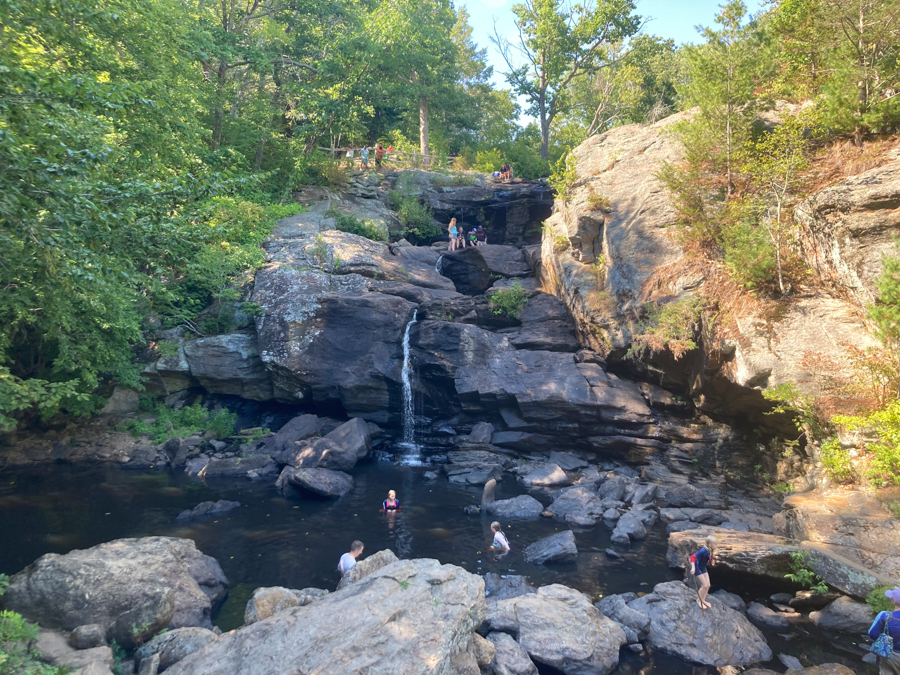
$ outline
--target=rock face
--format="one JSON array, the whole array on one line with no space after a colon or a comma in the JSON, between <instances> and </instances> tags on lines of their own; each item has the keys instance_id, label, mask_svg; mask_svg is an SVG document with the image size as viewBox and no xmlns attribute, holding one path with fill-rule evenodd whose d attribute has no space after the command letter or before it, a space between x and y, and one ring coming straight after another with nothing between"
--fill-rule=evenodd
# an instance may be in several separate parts
<instances>
[{"instance_id":1,"label":"rock face","mask_svg":"<svg viewBox=\"0 0 900 675\"><path fill-rule=\"evenodd\" d=\"M203 628L193 627L191 628L180 628L162 634L155 637L136 651L135 657L141 660L148 659L155 655L159 656L159 672L163 671L218 638L213 631Z\"/></svg>"},{"instance_id":2,"label":"rock face","mask_svg":"<svg viewBox=\"0 0 900 675\"><path fill-rule=\"evenodd\" d=\"M488 671L491 675L538 675L538 670L524 649L507 633L494 632L488 634L487 639L495 646L495 654Z\"/></svg>"},{"instance_id":3,"label":"rock face","mask_svg":"<svg viewBox=\"0 0 900 675\"><path fill-rule=\"evenodd\" d=\"M574 534L570 529L540 540L526 547L523 552L526 561L536 564L542 564L558 562L571 562L577 559L578 552L576 547Z\"/></svg>"},{"instance_id":4,"label":"rock face","mask_svg":"<svg viewBox=\"0 0 900 675\"><path fill-rule=\"evenodd\" d=\"M47 554L11 578L9 587L3 598L3 606L45 626L70 630L87 623L98 623L110 630L123 615L145 608L158 608L169 596L174 606L168 628L195 626L211 628L210 609L225 597L228 583L219 565L214 559L199 552L192 540L166 537L147 537L139 539L121 539L83 550L75 550L65 555Z\"/></svg>"},{"instance_id":5,"label":"rock face","mask_svg":"<svg viewBox=\"0 0 900 675\"><path fill-rule=\"evenodd\" d=\"M770 408L758 390L793 381L806 393L815 393L817 371L808 357L811 353L838 364L845 363L843 342L864 348L875 343L862 318L861 307L872 300L872 280L881 270L880 255L892 247L891 239L900 229L900 218L895 214L900 185L900 162L894 154L886 164L809 197L793 211L803 252L819 276L835 289L830 295L812 294L783 303L775 320L763 303L746 302L733 306L726 334L706 326L707 335L694 335L699 348L677 359L667 348L655 352L637 347L638 364L625 356L643 329L646 303L663 304L721 293L721 270L684 252L677 239L678 216L672 197L658 176L663 164L678 164L683 158L682 149L670 126L692 116L684 111L649 126L627 125L590 138L573 150L577 176L567 201L556 199L554 215L546 221L540 254L543 286L564 300L574 319L583 345L642 376L651 371L662 386L692 398L702 410L734 418L749 418L775 429L782 428L778 418L761 415ZM835 377L849 380L852 371L839 365Z\"/></svg>"},{"instance_id":6,"label":"rock face","mask_svg":"<svg viewBox=\"0 0 900 675\"><path fill-rule=\"evenodd\" d=\"M446 253L441 263L441 273L453 282L457 291L467 295L477 295L482 293L490 287L493 282L490 269L485 259L481 254L481 247L467 247L456 251Z\"/></svg>"},{"instance_id":7,"label":"rock face","mask_svg":"<svg viewBox=\"0 0 900 675\"><path fill-rule=\"evenodd\" d=\"M667 561L670 567L684 568L688 565L688 557L704 545L706 537L714 535L718 541L715 556L718 565L739 571L768 576L779 579L784 579L784 575L790 572L790 554L801 550L798 546L786 543L783 537L727 529L709 526L702 526L695 529L687 530L670 534Z\"/></svg>"},{"instance_id":8,"label":"rock face","mask_svg":"<svg viewBox=\"0 0 900 675\"><path fill-rule=\"evenodd\" d=\"M389 549L385 549L357 562L357 563L341 580L337 589L341 589L353 584L379 570L398 561L397 556Z\"/></svg>"},{"instance_id":9,"label":"rock face","mask_svg":"<svg viewBox=\"0 0 900 675\"><path fill-rule=\"evenodd\" d=\"M296 608L227 634L176 664L167 671L173 675L210 675L231 672L247 675L278 675L284 672L285 663L298 672L330 672L352 674L387 672L424 675L480 672L474 656L473 634L485 615L484 587L481 578L453 565L441 565L438 561L423 559L398 561L375 572L363 579L308 606ZM353 617L352 621L335 620L341 616Z\"/></svg>"},{"instance_id":10,"label":"rock face","mask_svg":"<svg viewBox=\"0 0 900 675\"><path fill-rule=\"evenodd\" d=\"M712 666L743 666L770 660L772 653L760 631L750 623L741 613L727 607L710 595L708 599L713 608L705 610L705 617L698 606L696 593L679 580L656 585L652 593L628 602L628 607L650 617L650 624L647 634L647 642L658 649L675 654L689 661Z\"/></svg>"},{"instance_id":11,"label":"rock face","mask_svg":"<svg viewBox=\"0 0 900 675\"><path fill-rule=\"evenodd\" d=\"M260 358L259 348L256 336L250 334L234 333L190 341L185 344L184 351L191 374L206 389L212 393L236 395L246 399L263 401L275 398L271 377Z\"/></svg>"},{"instance_id":12,"label":"rock face","mask_svg":"<svg viewBox=\"0 0 900 675\"><path fill-rule=\"evenodd\" d=\"M534 662L552 667L568 675L592 675L609 673L618 663L620 646L626 642L625 634L618 625L601 614L583 593L558 584L538 588L537 593L510 599L490 601L483 629L489 632L505 632L518 636L517 641ZM560 630L560 626L567 626L566 630Z\"/></svg>"}]
</instances>

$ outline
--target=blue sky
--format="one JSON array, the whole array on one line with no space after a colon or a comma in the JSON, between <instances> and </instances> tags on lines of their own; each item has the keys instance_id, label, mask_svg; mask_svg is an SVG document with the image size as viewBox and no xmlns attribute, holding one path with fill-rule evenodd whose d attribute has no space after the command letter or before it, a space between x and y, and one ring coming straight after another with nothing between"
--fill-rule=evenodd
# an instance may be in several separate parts
<instances>
[{"instance_id":1,"label":"blue sky","mask_svg":"<svg viewBox=\"0 0 900 675\"><path fill-rule=\"evenodd\" d=\"M639 15L653 19L645 27L645 32L674 40L678 43L698 42L699 37L695 27L699 25L707 26L712 25L721 0L637 0L637 11ZM514 36L515 26L510 8L520 0L455 0L456 7L465 7L470 14L474 40L480 47L488 49L488 63L494 67L493 83L498 87L509 88L502 75L505 65L489 38L493 33L495 22L502 35ZM755 12L764 4L764 0L744 0L749 12ZM523 117L522 122L528 121Z\"/></svg>"}]
</instances>

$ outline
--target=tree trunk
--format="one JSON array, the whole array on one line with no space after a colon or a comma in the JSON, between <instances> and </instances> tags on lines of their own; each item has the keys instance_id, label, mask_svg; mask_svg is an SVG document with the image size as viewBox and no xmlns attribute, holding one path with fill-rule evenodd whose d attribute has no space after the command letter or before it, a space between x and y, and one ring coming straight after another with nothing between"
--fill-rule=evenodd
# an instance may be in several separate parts
<instances>
[{"instance_id":1,"label":"tree trunk","mask_svg":"<svg viewBox=\"0 0 900 675\"><path fill-rule=\"evenodd\" d=\"M429 146L428 109L427 98L421 97L419 101L419 114L420 122L419 126L420 136L420 150L423 157L424 165L428 167L429 161Z\"/></svg>"},{"instance_id":2,"label":"tree trunk","mask_svg":"<svg viewBox=\"0 0 900 675\"><path fill-rule=\"evenodd\" d=\"M220 62L217 72L214 110L212 115L213 121L211 144L212 150L218 150L221 144L223 135L224 114L225 83L227 72L227 63Z\"/></svg>"}]
</instances>

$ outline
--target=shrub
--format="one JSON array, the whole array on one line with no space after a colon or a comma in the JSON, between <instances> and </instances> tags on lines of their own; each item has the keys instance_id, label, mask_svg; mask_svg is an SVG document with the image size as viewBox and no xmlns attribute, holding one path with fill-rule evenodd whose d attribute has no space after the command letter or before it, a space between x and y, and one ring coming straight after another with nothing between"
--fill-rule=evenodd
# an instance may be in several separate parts
<instances>
[{"instance_id":1,"label":"shrub","mask_svg":"<svg viewBox=\"0 0 900 675\"><path fill-rule=\"evenodd\" d=\"M511 318L517 317L522 308L527 301L527 296L523 288L517 279L510 288L506 288L500 289L491 295L489 303L492 310L495 315Z\"/></svg>"},{"instance_id":2,"label":"shrub","mask_svg":"<svg viewBox=\"0 0 900 675\"><path fill-rule=\"evenodd\" d=\"M828 592L828 585L810 569L810 555L805 552L794 551L790 555L792 572L785 575L786 578L804 587L814 591L818 594L824 594Z\"/></svg>"},{"instance_id":3,"label":"shrub","mask_svg":"<svg viewBox=\"0 0 900 675\"><path fill-rule=\"evenodd\" d=\"M836 483L850 483L856 481L856 472L851 462L849 451L842 447L838 439L832 438L822 444L820 448L820 458L829 477Z\"/></svg>"},{"instance_id":4,"label":"shrub","mask_svg":"<svg viewBox=\"0 0 900 675\"><path fill-rule=\"evenodd\" d=\"M325 261L326 261L328 252L327 245L324 239L321 235L317 235L315 242L313 245L306 249L306 251L316 264L320 265L324 265Z\"/></svg>"},{"instance_id":5,"label":"shrub","mask_svg":"<svg viewBox=\"0 0 900 675\"><path fill-rule=\"evenodd\" d=\"M147 424L136 419L126 427L135 436L147 435L155 443L161 443L173 438L181 438L200 433L206 430L211 430L220 438L231 436L238 416L226 410L221 410L214 413L202 407L199 401L191 405L176 410L159 403L155 410L156 419Z\"/></svg>"},{"instance_id":6,"label":"shrub","mask_svg":"<svg viewBox=\"0 0 900 675\"><path fill-rule=\"evenodd\" d=\"M213 433L218 439L227 438L233 434L235 426L237 422L237 413L233 413L224 408L217 411L213 414L208 426L207 430Z\"/></svg>"},{"instance_id":7,"label":"shrub","mask_svg":"<svg viewBox=\"0 0 900 675\"><path fill-rule=\"evenodd\" d=\"M679 300L662 305L650 303L644 306L645 317L640 326L641 332L634 336L635 342L629 351L633 355L636 348L642 345L655 352L668 348L677 360L689 351L697 347L694 338L695 326L700 318L703 306L703 300L696 296L688 296Z\"/></svg>"},{"instance_id":8,"label":"shrub","mask_svg":"<svg viewBox=\"0 0 900 675\"><path fill-rule=\"evenodd\" d=\"M893 484L900 485L900 399L891 402L882 409L864 416L833 416L832 421L850 431L864 427L871 427L877 435L879 440L869 445L870 460L867 476L875 485L882 486Z\"/></svg>"},{"instance_id":9,"label":"shrub","mask_svg":"<svg viewBox=\"0 0 900 675\"><path fill-rule=\"evenodd\" d=\"M884 595L885 591L893 589L894 585L879 585L870 591L866 598L866 602L874 612L878 613L884 611L893 611L893 601L888 598Z\"/></svg>"},{"instance_id":10,"label":"shrub","mask_svg":"<svg viewBox=\"0 0 900 675\"><path fill-rule=\"evenodd\" d=\"M376 223L369 221L364 221L351 215L342 213L333 209L325 212L325 215L334 219L338 230L364 237L373 241L386 241L387 237L380 227Z\"/></svg>"},{"instance_id":11,"label":"shrub","mask_svg":"<svg viewBox=\"0 0 900 675\"><path fill-rule=\"evenodd\" d=\"M499 170L503 163L503 155L499 149L495 148L487 151L478 151L475 158L474 169L480 172L487 173L492 173Z\"/></svg>"},{"instance_id":12,"label":"shrub","mask_svg":"<svg viewBox=\"0 0 900 675\"><path fill-rule=\"evenodd\" d=\"M67 670L42 664L37 655L28 650L28 645L38 637L38 626L25 620L20 614L5 610L0 612L0 675L61 675ZM4 574L0 574L0 596L2 596L8 586L8 577Z\"/></svg>"},{"instance_id":13,"label":"shrub","mask_svg":"<svg viewBox=\"0 0 900 675\"><path fill-rule=\"evenodd\" d=\"M554 166L554 170L549 179L549 182L556 192L558 198L568 202L572 195L572 191L577 180L576 161L574 154L570 152L559 160Z\"/></svg>"},{"instance_id":14,"label":"shrub","mask_svg":"<svg viewBox=\"0 0 900 675\"><path fill-rule=\"evenodd\" d=\"M610 209L611 203L608 197L591 192L587 200L587 206L589 210L596 211L606 211Z\"/></svg>"},{"instance_id":15,"label":"shrub","mask_svg":"<svg viewBox=\"0 0 900 675\"><path fill-rule=\"evenodd\" d=\"M419 239L427 239L441 236L441 231L434 221L431 209L421 203L414 197L407 197L402 200L397 211L399 219L405 228L405 233L413 235Z\"/></svg>"}]
</instances>

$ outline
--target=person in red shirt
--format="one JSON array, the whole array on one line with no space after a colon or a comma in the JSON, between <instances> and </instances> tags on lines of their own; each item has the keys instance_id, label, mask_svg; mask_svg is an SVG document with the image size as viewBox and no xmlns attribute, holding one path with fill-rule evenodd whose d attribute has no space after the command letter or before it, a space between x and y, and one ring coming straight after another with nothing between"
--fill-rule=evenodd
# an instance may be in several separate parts
<instances>
[{"instance_id":1,"label":"person in red shirt","mask_svg":"<svg viewBox=\"0 0 900 675\"><path fill-rule=\"evenodd\" d=\"M375 153L375 167L377 171L381 168L384 157L385 152L382 144L377 142Z\"/></svg>"}]
</instances>

